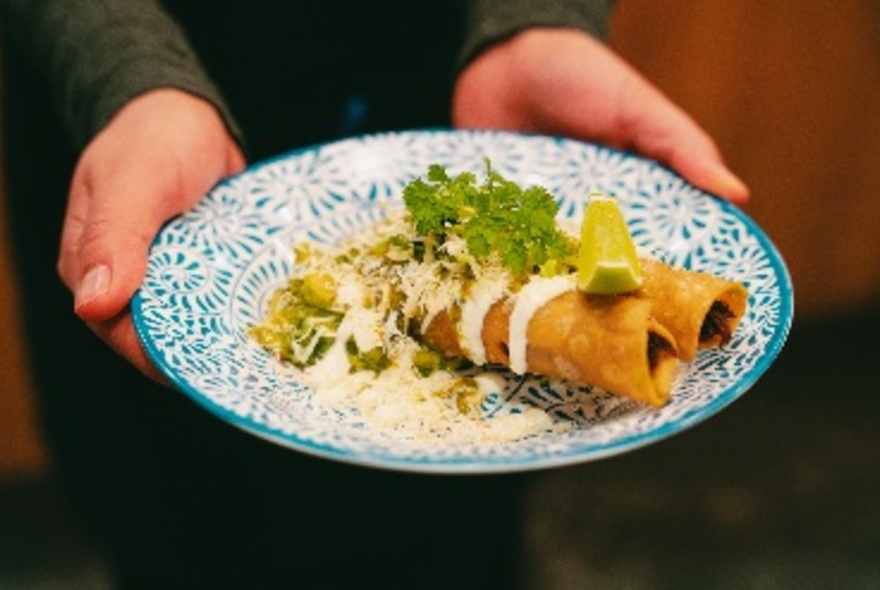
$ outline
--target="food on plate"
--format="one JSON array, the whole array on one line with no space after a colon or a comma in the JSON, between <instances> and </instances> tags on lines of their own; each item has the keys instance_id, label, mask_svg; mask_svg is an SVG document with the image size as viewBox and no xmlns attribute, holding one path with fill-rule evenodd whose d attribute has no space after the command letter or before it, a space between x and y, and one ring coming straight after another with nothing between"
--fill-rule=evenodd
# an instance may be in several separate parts
<instances>
[{"instance_id":1,"label":"food on plate","mask_svg":"<svg viewBox=\"0 0 880 590\"><path fill-rule=\"evenodd\" d=\"M670 331L676 343L679 357L687 363L695 358L698 349L718 347L728 343L744 314L747 306L748 292L742 283L726 280L708 273L688 270L665 264L654 259L642 258L641 263L645 278L639 296L652 301L653 316Z\"/></svg>"},{"instance_id":2,"label":"food on plate","mask_svg":"<svg viewBox=\"0 0 880 590\"><path fill-rule=\"evenodd\" d=\"M636 291L643 285L641 265L636 247L631 237L623 214L614 199L598 191L591 192L581 227L577 266L578 289L585 293L597 295L612 295Z\"/></svg>"},{"instance_id":3,"label":"food on plate","mask_svg":"<svg viewBox=\"0 0 880 590\"><path fill-rule=\"evenodd\" d=\"M496 173L487 160L483 182L470 172L451 175L438 164L403 188L404 207L389 206L383 220L336 245L296 244L295 264L287 285L273 293L265 319L250 330L256 341L302 371L303 379L329 406L350 407L384 427L415 435L449 432L451 423L468 425L460 435L475 437L474 423L491 430L483 433L490 440L518 438L553 427L552 419L536 407L482 421L480 412L487 395L498 390L497 379L485 367L502 366L517 374L531 373L577 385L587 384L657 408L667 403L680 360L692 360L697 348L726 344L745 310L747 292L742 285L701 273L677 269L651 258L639 258L615 200L604 195L592 195L579 233L558 223L556 199L542 186L522 187Z\"/></svg>"},{"instance_id":4,"label":"food on plate","mask_svg":"<svg viewBox=\"0 0 880 590\"><path fill-rule=\"evenodd\" d=\"M631 297L586 296L578 291L572 281L536 278L520 291L493 304L484 317L480 337L485 353L463 347L457 336L455 324L445 311L432 321L425 332L425 341L453 357L464 356L476 362L482 361L507 367L520 374L528 372L566 380L572 383L590 384L653 406L663 405L667 400L678 361L672 335L651 316L651 303L647 300ZM540 291L548 287L554 296L548 299L527 294L526 290Z\"/></svg>"}]
</instances>

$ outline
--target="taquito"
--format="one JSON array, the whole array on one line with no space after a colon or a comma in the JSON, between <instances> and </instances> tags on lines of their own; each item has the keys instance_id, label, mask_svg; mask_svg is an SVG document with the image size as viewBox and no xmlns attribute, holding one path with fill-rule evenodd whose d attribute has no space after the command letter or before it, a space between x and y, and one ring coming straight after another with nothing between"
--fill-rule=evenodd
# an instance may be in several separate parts
<instances>
[{"instance_id":1,"label":"taquito","mask_svg":"<svg viewBox=\"0 0 880 590\"><path fill-rule=\"evenodd\" d=\"M648 300L627 296L588 296L575 290L570 290L550 300L536 310L528 322L526 344L526 367L529 372L553 378L561 378L577 384L589 384L658 408L667 402L678 361L673 335L651 316L652 304ZM500 300L491 306L483 321L482 336L487 362L510 367L512 354L510 329L516 296ZM454 321L448 312L441 312L429 325L424 335L427 342L450 356L467 356Z\"/></svg>"},{"instance_id":2,"label":"taquito","mask_svg":"<svg viewBox=\"0 0 880 590\"><path fill-rule=\"evenodd\" d=\"M744 315L747 306L748 292L742 283L731 281L703 272L693 271L677 267L652 259L641 259L644 283L637 297L652 302L652 314L672 335L680 358L686 362L692 361L699 349L717 347L727 343Z\"/></svg>"}]
</instances>

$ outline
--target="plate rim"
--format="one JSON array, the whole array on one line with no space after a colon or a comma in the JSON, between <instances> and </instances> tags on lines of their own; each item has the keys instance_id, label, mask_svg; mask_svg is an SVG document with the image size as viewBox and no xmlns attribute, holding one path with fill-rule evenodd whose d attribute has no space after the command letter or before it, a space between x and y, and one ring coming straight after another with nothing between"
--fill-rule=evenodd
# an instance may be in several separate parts
<instances>
[{"instance_id":1,"label":"plate rim","mask_svg":"<svg viewBox=\"0 0 880 590\"><path fill-rule=\"evenodd\" d=\"M140 287L131 298L130 307L136 334L151 361L166 379L187 397L216 417L250 434L297 452L359 466L418 473L457 474L507 473L548 469L601 460L650 445L687 430L713 416L749 391L778 357L790 333L794 314L793 287L788 269L780 252L764 230L745 212L734 204L691 184L669 166L645 156L597 143L559 135L488 129L458 129L433 127L373 132L309 144L254 162L238 173L222 178L201 197L206 198L217 190L266 167L346 141L363 141L387 137L453 135L541 138L557 142L569 142L594 147L661 167L690 187L708 196L727 213L737 218L757 241L770 262L779 290L779 320L761 356L750 370L708 403L689 410L673 421L647 432L634 433L606 443L586 443L572 446L558 454L529 454L512 457L481 457L464 461L458 456L434 458L377 454L366 455L273 428L248 416L241 416L213 400L191 385L164 362L164 355L150 336L143 314L144 299ZM149 251L158 243L165 227L188 213L184 212L166 221L152 241Z\"/></svg>"}]
</instances>

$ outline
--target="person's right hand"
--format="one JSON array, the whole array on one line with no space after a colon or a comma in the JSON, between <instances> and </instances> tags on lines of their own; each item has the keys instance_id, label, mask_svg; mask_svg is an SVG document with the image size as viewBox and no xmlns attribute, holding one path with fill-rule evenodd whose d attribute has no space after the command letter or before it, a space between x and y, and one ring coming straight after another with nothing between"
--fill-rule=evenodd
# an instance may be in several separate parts
<instances>
[{"instance_id":1,"label":"person's right hand","mask_svg":"<svg viewBox=\"0 0 880 590\"><path fill-rule=\"evenodd\" d=\"M58 271L63 281L74 294L74 310L98 336L149 377L164 381L139 344L131 319L128 303L145 276L148 248L163 223L191 207L220 179L243 169L245 160L215 108L211 104L192 95L175 89L157 89L141 95L125 105L84 150L74 172L62 234Z\"/></svg>"}]
</instances>

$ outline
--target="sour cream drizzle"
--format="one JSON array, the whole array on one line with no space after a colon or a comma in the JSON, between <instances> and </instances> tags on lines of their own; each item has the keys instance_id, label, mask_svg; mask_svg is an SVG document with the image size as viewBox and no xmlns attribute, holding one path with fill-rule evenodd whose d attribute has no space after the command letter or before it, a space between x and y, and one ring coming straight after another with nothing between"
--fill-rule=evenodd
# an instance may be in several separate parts
<instances>
[{"instance_id":1,"label":"sour cream drizzle","mask_svg":"<svg viewBox=\"0 0 880 590\"><path fill-rule=\"evenodd\" d=\"M510 369L518 374L524 374L527 370L528 325L535 312L549 301L566 292L576 288L576 277L573 273L549 278L535 276L515 296L513 309L510 317L509 332L509 343Z\"/></svg>"},{"instance_id":2,"label":"sour cream drizzle","mask_svg":"<svg viewBox=\"0 0 880 590\"><path fill-rule=\"evenodd\" d=\"M461 308L460 334L462 347L471 361L478 365L486 364L486 352L482 336L485 317L491 307L507 293L507 284L506 275L499 272L479 278L471 287L469 296L465 298Z\"/></svg>"}]
</instances>

